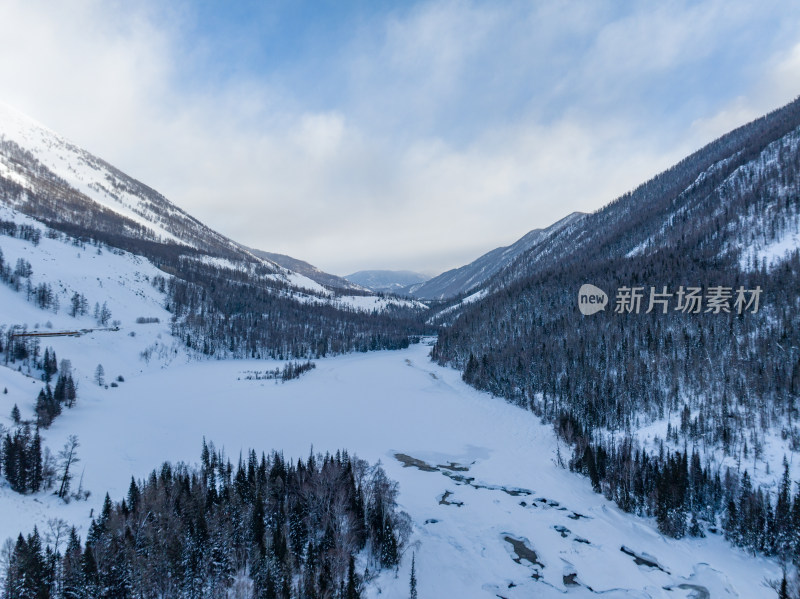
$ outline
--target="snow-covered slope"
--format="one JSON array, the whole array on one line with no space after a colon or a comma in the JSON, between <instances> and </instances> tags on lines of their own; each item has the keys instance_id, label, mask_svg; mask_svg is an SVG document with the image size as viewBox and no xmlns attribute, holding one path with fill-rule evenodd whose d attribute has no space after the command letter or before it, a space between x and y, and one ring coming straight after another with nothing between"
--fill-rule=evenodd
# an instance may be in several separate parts
<instances>
[{"instance_id":1,"label":"snow-covered slope","mask_svg":"<svg viewBox=\"0 0 800 599\"><path fill-rule=\"evenodd\" d=\"M0 176L10 177L31 192L41 191L53 182L43 177L39 167L43 167L77 193L126 219L134 222L150 231L155 239L181 243L196 248L236 255L242 251L228 239L204 225L170 202L155 190L128 176L101 159L78 147L61 136L7 105L0 103L0 140L6 143L0 145ZM25 197L15 198L12 203L23 209L30 200Z\"/></svg>"},{"instance_id":2,"label":"snow-covered slope","mask_svg":"<svg viewBox=\"0 0 800 599\"><path fill-rule=\"evenodd\" d=\"M364 290L344 281L334 293L315 279L278 264L263 253L256 254L211 229L170 202L162 195L21 113L0 102L0 204L75 235L89 236L142 255L168 258L174 268L194 260L242 273L246 272L256 280L261 276L289 287L287 294L303 302L327 303L338 308L367 311L382 310L389 306L411 306L424 309L422 303L397 300L388 300L372 295L364 295Z\"/></svg>"},{"instance_id":3,"label":"snow-covered slope","mask_svg":"<svg viewBox=\"0 0 800 599\"><path fill-rule=\"evenodd\" d=\"M1 326L28 324L29 329L54 330L73 330L98 326L93 318L91 309L94 305L106 303L117 326L122 327L120 333L113 335L116 340L124 333L139 330L134 326L136 318L159 318L161 326L149 326L146 330L168 333L170 314L164 308L164 293L152 285L154 278L165 274L146 259L127 252L99 245L83 243L62 237L54 239L43 233L37 243L0 234L0 248L4 262L13 267L20 259L31 263L32 273L27 279L33 288L41 284L49 284L58 300L58 310L43 310L26 300L25 284L18 293L5 284L0 284ZM12 211L0 204L0 220L7 221L12 220L19 225L27 225L43 231L43 227L36 221ZM90 308L89 314L73 317L68 315L71 296L75 293L84 294Z\"/></svg>"}]
</instances>

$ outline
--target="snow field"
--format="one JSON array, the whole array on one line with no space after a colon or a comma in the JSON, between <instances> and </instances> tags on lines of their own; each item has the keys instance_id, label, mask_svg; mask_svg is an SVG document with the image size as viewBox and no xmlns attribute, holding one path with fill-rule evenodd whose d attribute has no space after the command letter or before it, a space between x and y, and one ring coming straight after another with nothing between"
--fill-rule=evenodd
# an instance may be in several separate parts
<instances>
[{"instance_id":1,"label":"snow field","mask_svg":"<svg viewBox=\"0 0 800 599\"><path fill-rule=\"evenodd\" d=\"M591 490L587 480L554 466L556 443L552 432L531 414L463 384L457 372L430 364L425 343L401 351L342 356L318 361L316 369L293 382L239 380L242 371L266 367L259 361L174 362L167 368L152 368L136 376L133 362L125 372L126 382L113 390L82 385L76 409L65 411L44 434L46 446L58 449L70 433L79 435L85 487L94 492L88 501L63 505L53 496L22 497L5 488L0 495L4 515L0 520L0 539L45 523L47 518L62 517L80 526L85 535L90 509L99 509L106 489L116 501L125 495L131 476L144 477L164 460L197 462L203 435L236 462L240 451L281 449L287 457L306 457L309 452L344 448L372 462L381 460L389 476L400 483L399 503L415 522L412 545L398 573L384 572L366 594L370 597L407 598L411 550L416 553L420 596L469 597L529 597L592 596L601 591L607 597L690 597L694 585L703 586L714 597L762 597L770 594L762 579L779 577L778 564L730 548L722 538L671 540L658 535L653 522L625 514ZM544 567L537 567L516 556L506 536L524 541ZM620 550L622 546L655 559L666 571L634 564L634 559ZM91 364L105 345L98 335L86 355ZM404 453L429 467L404 466L394 455ZM20 374L1 369L0 384L13 379L18 391ZM83 354L74 361L84 371ZM439 502L447 490L449 504ZM457 477L473 478L469 485Z\"/></svg>"}]
</instances>

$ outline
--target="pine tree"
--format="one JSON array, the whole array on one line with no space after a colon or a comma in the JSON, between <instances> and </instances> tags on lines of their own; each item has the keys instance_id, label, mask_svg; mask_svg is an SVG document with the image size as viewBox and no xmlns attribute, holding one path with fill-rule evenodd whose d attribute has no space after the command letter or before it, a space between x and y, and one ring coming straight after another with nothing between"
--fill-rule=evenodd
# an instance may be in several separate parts
<instances>
[{"instance_id":1,"label":"pine tree","mask_svg":"<svg viewBox=\"0 0 800 599\"><path fill-rule=\"evenodd\" d=\"M94 379L98 386L104 386L104 379L105 373L102 364L98 364L95 371Z\"/></svg>"},{"instance_id":2,"label":"pine tree","mask_svg":"<svg viewBox=\"0 0 800 599\"><path fill-rule=\"evenodd\" d=\"M15 554L19 569L17 585L19 594L10 596L22 599L46 599L50 598L49 585L50 575L48 565L45 558L38 530L34 526L34 531L24 542L20 543L21 534L15 549Z\"/></svg>"},{"instance_id":3,"label":"pine tree","mask_svg":"<svg viewBox=\"0 0 800 599\"><path fill-rule=\"evenodd\" d=\"M731 498L728 502L727 508L723 524L723 529L725 533L725 538L727 539L736 545L740 544L739 523L737 510L735 501Z\"/></svg>"},{"instance_id":4,"label":"pine tree","mask_svg":"<svg viewBox=\"0 0 800 599\"><path fill-rule=\"evenodd\" d=\"M347 581L346 591L344 595L345 599L360 599L360 593L358 589L358 577L355 571L355 560L353 555L351 554L349 558Z\"/></svg>"},{"instance_id":5,"label":"pine tree","mask_svg":"<svg viewBox=\"0 0 800 599\"><path fill-rule=\"evenodd\" d=\"M20 461L23 456L18 456L17 443L18 432L13 439L8 433L3 441L3 469L7 480L12 489L19 492L19 474L18 470Z\"/></svg>"},{"instance_id":6,"label":"pine tree","mask_svg":"<svg viewBox=\"0 0 800 599\"><path fill-rule=\"evenodd\" d=\"M74 527L72 527L66 549L64 555L61 569L62 575L62 596L66 599L80 599L85 596L83 591L84 583L84 578L82 570L82 552L80 540Z\"/></svg>"},{"instance_id":7,"label":"pine tree","mask_svg":"<svg viewBox=\"0 0 800 599\"><path fill-rule=\"evenodd\" d=\"M55 386L53 390L53 397L56 402L60 405L64 403L66 399L66 377L62 374L60 374L56 382Z\"/></svg>"},{"instance_id":8,"label":"pine tree","mask_svg":"<svg viewBox=\"0 0 800 599\"><path fill-rule=\"evenodd\" d=\"M791 550L791 482L789 470L789 465L785 455L783 461L784 470L777 498L774 517L774 535L773 540L776 552L785 560ZM800 533L800 531L795 531L796 534Z\"/></svg>"},{"instance_id":9,"label":"pine tree","mask_svg":"<svg viewBox=\"0 0 800 599\"><path fill-rule=\"evenodd\" d=\"M135 513L138 507L139 502L141 494L138 486L135 480L132 476L131 481L128 492L127 496L127 500L129 508L131 512Z\"/></svg>"},{"instance_id":10,"label":"pine tree","mask_svg":"<svg viewBox=\"0 0 800 599\"><path fill-rule=\"evenodd\" d=\"M15 425L19 425L21 420L21 416L20 411L16 403L14 405L11 412L11 418Z\"/></svg>"},{"instance_id":11,"label":"pine tree","mask_svg":"<svg viewBox=\"0 0 800 599\"><path fill-rule=\"evenodd\" d=\"M44 377L44 381L48 383L52 380L53 375L57 372L58 366L55 351L51 348L46 348L43 359L42 366Z\"/></svg>"},{"instance_id":12,"label":"pine tree","mask_svg":"<svg viewBox=\"0 0 800 599\"><path fill-rule=\"evenodd\" d=\"M266 554L265 535L265 514L263 497L259 494L256 498L253 508L252 521L252 541L254 546L257 550L259 558L263 558Z\"/></svg>"},{"instance_id":13,"label":"pine tree","mask_svg":"<svg viewBox=\"0 0 800 599\"><path fill-rule=\"evenodd\" d=\"M77 394L77 388L71 374L67 374L65 381L65 402L68 408L74 407Z\"/></svg>"},{"instance_id":14,"label":"pine tree","mask_svg":"<svg viewBox=\"0 0 800 599\"><path fill-rule=\"evenodd\" d=\"M94 547L90 546L88 534L87 541L85 549L82 556L81 565L81 573L82 593L81 597L89 598L98 596L100 583L98 574L97 561L95 555Z\"/></svg>"},{"instance_id":15,"label":"pine tree","mask_svg":"<svg viewBox=\"0 0 800 599\"><path fill-rule=\"evenodd\" d=\"M81 296L76 292L74 292L70 299L70 307L68 312L70 316L75 317L81 313Z\"/></svg>"},{"instance_id":16,"label":"pine tree","mask_svg":"<svg viewBox=\"0 0 800 599\"><path fill-rule=\"evenodd\" d=\"M412 562L410 578L410 599L418 599L417 588L417 583L415 567L415 554L412 554Z\"/></svg>"},{"instance_id":17,"label":"pine tree","mask_svg":"<svg viewBox=\"0 0 800 599\"><path fill-rule=\"evenodd\" d=\"M741 479L741 485L738 509L738 539L740 544L746 547L752 547L755 543L755 520L752 508L753 500L752 484L747 470L745 470Z\"/></svg>"},{"instance_id":18,"label":"pine tree","mask_svg":"<svg viewBox=\"0 0 800 599\"><path fill-rule=\"evenodd\" d=\"M52 374L49 370L50 359L49 358L49 348L46 348L43 360L43 377L46 382L50 382L52 378Z\"/></svg>"},{"instance_id":19,"label":"pine tree","mask_svg":"<svg viewBox=\"0 0 800 599\"><path fill-rule=\"evenodd\" d=\"M792 507L790 530L792 531L791 540L792 538L791 549L795 563L800 563L800 489L795 496Z\"/></svg>"},{"instance_id":20,"label":"pine tree","mask_svg":"<svg viewBox=\"0 0 800 599\"><path fill-rule=\"evenodd\" d=\"M48 428L53 421L61 412L61 405L56 399L48 383L45 388L41 390L37 400L35 411L37 415L37 424L44 428Z\"/></svg>"},{"instance_id":21,"label":"pine tree","mask_svg":"<svg viewBox=\"0 0 800 599\"><path fill-rule=\"evenodd\" d=\"M788 588L786 575L785 571L784 571L780 587L778 599L791 599L788 592Z\"/></svg>"},{"instance_id":22,"label":"pine tree","mask_svg":"<svg viewBox=\"0 0 800 599\"><path fill-rule=\"evenodd\" d=\"M28 482L28 489L33 492L38 492L42 486L43 478L43 463L41 445L41 439L37 428L30 446L28 454L29 473Z\"/></svg>"},{"instance_id":23,"label":"pine tree","mask_svg":"<svg viewBox=\"0 0 800 599\"><path fill-rule=\"evenodd\" d=\"M37 397L35 408L35 412L37 416L37 425L47 429L52 421L46 395L45 394L44 389L42 389Z\"/></svg>"}]
</instances>

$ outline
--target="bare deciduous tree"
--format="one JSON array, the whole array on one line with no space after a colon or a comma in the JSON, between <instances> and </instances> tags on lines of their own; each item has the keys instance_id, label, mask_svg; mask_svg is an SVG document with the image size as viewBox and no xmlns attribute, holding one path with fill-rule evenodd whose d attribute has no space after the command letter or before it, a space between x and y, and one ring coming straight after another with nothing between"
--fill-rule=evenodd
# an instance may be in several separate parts
<instances>
[{"instance_id":1,"label":"bare deciduous tree","mask_svg":"<svg viewBox=\"0 0 800 599\"><path fill-rule=\"evenodd\" d=\"M77 435L70 435L62 450L59 453L60 466L62 470L61 483L58 493L59 497L64 500L67 496L69 491L69 486L72 476L70 470L73 465L79 461L76 451L79 446Z\"/></svg>"}]
</instances>

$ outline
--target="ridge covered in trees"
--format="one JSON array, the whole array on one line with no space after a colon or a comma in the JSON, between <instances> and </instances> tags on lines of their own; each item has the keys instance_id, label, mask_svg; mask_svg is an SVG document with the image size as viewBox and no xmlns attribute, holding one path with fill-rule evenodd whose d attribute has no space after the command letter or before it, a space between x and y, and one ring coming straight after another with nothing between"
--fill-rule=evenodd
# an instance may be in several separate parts
<instances>
[{"instance_id":1,"label":"ridge covered in trees","mask_svg":"<svg viewBox=\"0 0 800 599\"><path fill-rule=\"evenodd\" d=\"M172 333L190 348L208 356L242 358L309 359L350 352L405 348L424 334L433 332L433 328L420 321L420 310L387 303L382 311L366 312L333 305L328 301L304 301L294 295L291 287L283 281L194 261L181 261L180 271L172 277L154 279L153 284L167 293L167 309L173 314Z\"/></svg>"},{"instance_id":2,"label":"ridge covered in trees","mask_svg":"<svg viewBox=\"0 0 800 599\"><path fill-rule=\"evenodd\" d=\"M694 472L708 476L709 461L717 451L738 461L761 458L767 435L776 434L793 450L800 449L800 295L800 255L796 250L774 265L758 254L800 227L800 104L799 100L721 138L662 174L556 235L546 246L534 247L491 281L485 297L464 307L451 325L441 328L432 355L437 362L461 369L465 381L537 413L573 444L572 467L590 476L594 486L628 510L656 516L662 532L676 536L715 527L741 513L742 496L758 524L748 533L729 533L731 541L767 553L776 553L769 541L778 500L755 488L741 470L706 487L713 509L700 509L693 524L688 477ZM675 297L667 310L647 310L651 288L675 292L682 287L698 286L706 295L711 287L762 289L759 311L718 310L693 313L677 309ZM636 431L643 425L679 417L682 423L669 431L674 445L685 444L686 450L652 456L636 446ZM608 293L609 303L605 310L586 317L578 311L578 289L589 282ZM619 310L617 291L625 287L644 289L641 311ZM702 463L683 468L696 451ZM631 491L634 481L649 488Z\"/></svg>"}]
</instances>

